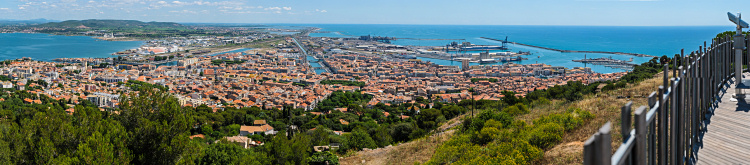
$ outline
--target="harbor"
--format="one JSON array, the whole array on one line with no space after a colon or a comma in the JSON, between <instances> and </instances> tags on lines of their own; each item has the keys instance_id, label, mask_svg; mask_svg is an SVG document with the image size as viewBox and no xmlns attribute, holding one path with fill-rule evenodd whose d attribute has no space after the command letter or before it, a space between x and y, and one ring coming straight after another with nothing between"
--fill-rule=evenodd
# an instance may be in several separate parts
<instances>
[{"instance_id":1,"label":"harbor","mask_svg":"<svg viewBox=\"0 0 750 165\"><path fill-rule=\"evenodd\" d=\"M638 57L656 57L656 56L644 54L634 53L619 52L599 51L594 51L574 50L564 50L545 47L526 44L515 42L507 42L507 37L506 40L495 39L486 37L480 37L480 38L489 40L502 42L505 43L510 43L525 46L542 49L560 52L565 53L598 53L607 54L626 55L630 55Z\"/></svg>"},{"instance_id":2,"label":"harbor","mask_svg":"<svg viewBox=\"0 0 750 165\"><path fill-rule=\"evenodd\" d=\"M631 63L633 60L631 57L630 60L624 61L626 60L621 60L613 59L610 57L608 58L591 58L593 59L586 58L579 60L571 60L574 62L578 62L586 64L598 65L602 65L606 67L621 69L629 71L633 69L636 65Z\"/></svg>"}]
</instances>

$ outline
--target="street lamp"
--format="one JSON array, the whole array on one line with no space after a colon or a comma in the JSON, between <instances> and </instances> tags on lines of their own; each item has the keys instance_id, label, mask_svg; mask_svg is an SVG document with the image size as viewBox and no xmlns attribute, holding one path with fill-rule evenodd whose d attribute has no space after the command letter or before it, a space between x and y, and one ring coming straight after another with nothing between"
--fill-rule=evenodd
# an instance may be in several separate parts
<instances>
[{"instance_id":1,"label":"street lamp","mask_svg":"<svg viewBox=\"0 0 750 165\"><path fill-rule=\"evenodd\" d=\"M749 86L742 81L742 70L743 66L742 61L742 53L745 48L744 37L742 32L742 28L748 28L748 23L742 20L741 19L741 15L739 12L736 16L729 11L727 14L730 21L737 25L736 30L736 34L732 37L734 37L735 61L735 78L737 83L736 87L736 91L735 98L743 98L745 94L742 94L742 88L748 88Z\"/></svg>"}]
</instances>

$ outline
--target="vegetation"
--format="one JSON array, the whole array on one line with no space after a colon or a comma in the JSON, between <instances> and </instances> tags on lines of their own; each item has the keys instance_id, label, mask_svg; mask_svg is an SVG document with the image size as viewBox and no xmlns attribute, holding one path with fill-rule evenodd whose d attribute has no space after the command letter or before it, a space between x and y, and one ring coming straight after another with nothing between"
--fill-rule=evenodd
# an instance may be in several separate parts
<instances>
[{"instance_id":1,"label":"vegetation","mask_svg":"<svg viewBox=\"0 0 750 165\"><path fill-rule=\"evenodd\" d=\"M81 26L85 26L91 28L184 28L184 26L177 23L167 22L144 22L133 20L98 20L92 19L90 20L71 20L60 22L52 22L36 25L36 27L41 27L64 28L73 28Z\"/></svg>"},{"instance_id":2,"label":"vegetation","mask_svg":"<svg viewBox=\"0 0 750 165\"><path fill-rule=\"evenodd\" d=\"M301 83L293 82L292 84L297 86L306 87L309 85Z\"/></svg>"},{"instance_id":3,"label":"vegetation","mask_svg":"<svg viewBox=\"0 0 750 165\"><path fill-rule=\"evenodd\" d=\"M105 68L109 67L110 64L108 63L101 63L98 65L92 66L92 68Z\"/></svg>"},{"instance_id":4,"label":"vegetation","mask_svg":"<svg viewBox=\"0 0 750 165\"><path fill-rule=\"evenodd\" d=\"M229 65L236 64L240 64L245 62L246 61L238 60L213 60L210 62L214 65L220 65L225 63L225 64Z\"/></svg>"},{"instance_id":5,"label":"vegetation","mask_svg":"<svg viewBox=\"0 0 750 165\"><path fill-rule=\"evenodd\" d=\"M128 80L125 84L125 86L129 87L132 91L139 91L142 89L147 88L155 88L164 91L168 91L168 86L156 85L145 82L134 80Z\"/></svg>"},{"instance_id":6,"label":"vegetation","mask_svg":"<svg viewBox=\"0 0 750 165\"><path fill-rule=\"evenodd\" d=\"M256 30L238 31L229 31L207 30L198 26L186 26L181 24L169 22L144 22L132 20L93 20L71 20L60 22L51 22L42 24L23 26L20 28L33 29L37 29L41 28L43 30L36 30L36 32L63 35L81 35L81 32L94 31L101 31L104 33L112 33L119 37L142 38L153 38L176 37L199 36L244 36L255 33L260 33ZM101 36L100 33L95 35Z\"/></svg>"},{"instance_id":7,"label":"vegetation","mask_svg":"<svg viewBox=\"0 0 750 165\"><path fill-rule=\"evenodd\" d=\"M360 81L355 81L337 80L323 80L319 82L321 83L319 84L323 84L330 85L337 84L345 86L355 86L364 87L365 83Z\"/></svg>"},{"instance_id":8,"label":"vegetation","mask_svg":"<svg viewBox=\"0 0 750 165\"><path fill-rule=\"evenodd\" d=\"M474 82L483 81L485 80L491 82L498 82L498 80L494 78L471 78L471 82L474 83Z\"/></svg>"}]
</instances>

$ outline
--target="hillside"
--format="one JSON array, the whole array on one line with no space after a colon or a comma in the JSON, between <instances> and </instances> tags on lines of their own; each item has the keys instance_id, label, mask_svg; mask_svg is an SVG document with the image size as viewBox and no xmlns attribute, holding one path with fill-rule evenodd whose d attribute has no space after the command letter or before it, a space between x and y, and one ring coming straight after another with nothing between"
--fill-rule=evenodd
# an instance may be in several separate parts
<instances>
[{"instance_id":1,"label":"hillside","mask_svg":"<svg viewBox=\"0 0 750 165\"><path fill-rule=\"evenodd\" d=\"M53 22L36 25L35 27L65 28L73 28L85 26L85 27L97 29L112 29L135 28L184 28L185 26L177 23L169 22L143 22L135 20L98 20L93 19L89 20L71 20L60 22Z\"/></svg>"},{"instance_id":2,"label":"hillside","mask_svg":"<svg viewBox=\"0 0 750 165\"><path fill-rule=\"evenodd\" d=\"M0 25L25 25L40 24L52 22L60 22L55 20L40 19L22 20L2 19L4 20L0 20Z\"/></svg>"}]
</instances>

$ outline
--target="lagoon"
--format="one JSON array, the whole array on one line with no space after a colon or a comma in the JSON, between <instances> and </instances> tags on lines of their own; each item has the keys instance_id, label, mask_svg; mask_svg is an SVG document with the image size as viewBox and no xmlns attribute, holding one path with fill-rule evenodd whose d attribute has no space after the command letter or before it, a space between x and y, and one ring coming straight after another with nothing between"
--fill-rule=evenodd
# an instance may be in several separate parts
<instances>
[{"instance_id":1,"label":"lagoon","mask_svg":"<svg viewBox=\"0 0 750 165\"><path fill-rule=\"evenodd\" d=\"M46 61L51 61L56 58L81 58L85 57L98 58L116 57L110 54L129 49L134 49L139 47L145 42L141 41L106 41L97 39L87 36L64 36L34 33L0 33L0 60L15 59L23 57L30 57L35 60Z\"/></svg>"}]
</instances>

